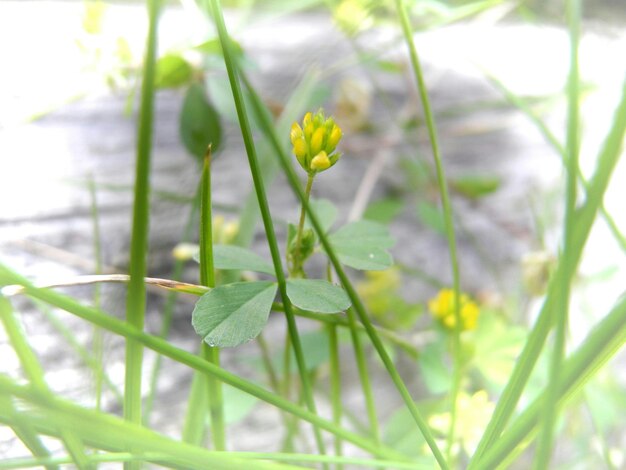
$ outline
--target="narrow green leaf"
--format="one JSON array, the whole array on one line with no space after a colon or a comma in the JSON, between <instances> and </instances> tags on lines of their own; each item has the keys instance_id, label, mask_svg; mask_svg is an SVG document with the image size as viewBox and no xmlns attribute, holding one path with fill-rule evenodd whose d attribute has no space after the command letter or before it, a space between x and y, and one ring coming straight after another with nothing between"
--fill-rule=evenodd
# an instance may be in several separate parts
<instances>
[{"instance_id":1,"label":"narrow green leaf","mask_svg":"<svg viewBox=\"0 0 626 470\"><path fill-rule=\"evenodd\" d=\"M287 282L287 294L292 303L300 309L321 313L336 313L346 310L352 303L342 288L324 280L310 279L289 279Z\"/></svg>"},{"instance_id":2,"label":"narrow green leaf","mask_svg":"<svg viewBox=\"0 0 626 470\"><path fill-rule=\"evenodd\" d=\"M336 221L338 212L337 208L331 201L324 199L319 199L315 200L311 199L309 205L316 215L325 232L329 230ZM305 220L305 228L312 228L309 215Z\"/></svg>"},{"instance_id":3,"label":"narrow green leaf","mask_svg":"<svg viewBox=\"0 0 626 470\"><path fill-rule=\"evenodd\" d=\"M476 199L489 194L497 190L501 183L500 178L493 176L463 176L449 181L451 187L468 198Z\"/></svg>"},{"instance_id":4,"label":"narrow green leaf","mask_svg":"<svg viewBox=\"0 0 626 470\"><path fill-rule=\"evenodd\" d=\"M260 272L275 275L274 267L264 259L252 251L248 249L232 245L214 245L213 249L214 265L216 269L227 270L242 270Z\"/></svg>"},{"instance_id":5,"label":"narrow green leaf","mask_svg":"<svg viewBox=\"0 0 626 470\"><path fill-rule=\"evenodd\" d=\"M190 153L198 158L202 158L206 153L208 145L212 143L212 149L214 153L220 148L222 131L218 113L207 99L202 85L195 83L188 88L184 101L180 117L180 128L179 128L181 139L186 148Z\"/></svg>"},{"instance_id":6,"label":"narrow green leaf","mask_svg":"<svg viewBox=\"0 0 626 470\"><path fill-rule=\"evenodd\" d=\"M272 303L275 297L277 288L276 283L268 281L258 281L256 282L242 282L219 286L202 296L196 304L192 316L192 324L196 332L212 347L233 347L249 341L254 338L261 332L267 321Z\"/></svg>"},{"instance_id":7,"label":"narrow green leaf","mask_svg":"<svg viewBox=\"0 0 626 470\"><path fill-rule=\"evenodd\" d=\"M394 241L385 226L371 221L362 220L347 224L330 236L329 240L342 263L353 268L363 270L383 270L389 268L393 263L393 258L386 248L393 246Z\"/></svg>"},{"instance_id":8,"label":"narrow green leaf","mask_svg":"<svg viewBox=\"0 0 626 470\"><path fill-rule=\"evenodd\" d=\"M190 63L185 60L181 55L175 54L167 54L159 59L156 65L155 87L159 89L170 88L177 88L187 84L193 79L193 68Z\"/></svg>"},{"instance_id":9,"label":"narrow green leaf","mask_svg":"<svg viewBox=\"0 0 626 470\"><path fill-rule=\"evenodd\" d=\"M402 200L394 198L385 198L369 204L363 215L363 218L375 222L387 225L391 223L399 214L404 209L404 203Z\"/></svg>"}]
</instances>

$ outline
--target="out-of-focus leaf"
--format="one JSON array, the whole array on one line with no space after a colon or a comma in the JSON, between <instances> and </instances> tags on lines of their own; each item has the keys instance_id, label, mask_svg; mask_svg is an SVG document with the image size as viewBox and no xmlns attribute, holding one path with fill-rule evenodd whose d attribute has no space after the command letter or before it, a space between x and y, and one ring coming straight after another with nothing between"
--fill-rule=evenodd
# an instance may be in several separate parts
<instances>
[{"instance_id":1,"label":"out-of-focus leaf","mask_svg":"<svg viewBox=\"0 0 626 470\"><path fill-rule=\"evenodd\" d=\"M404 208L404 203L402 200L394 198L388 198L379 200L369 204L363 215L363 218L369 220L387 225L395 219Z\"/></svg>"},{"instance_id":2,"label":"out-of-focus leaf","mask_svg":"<svg viewBox=\"0 0 626 470\"><path fill-rule=\"evenodd\" d=\"M274 268L271 264L251 250L233 245L213 245L214 266L216 269L227 270L240 270L260 272L275 275ZM195 253L193 257L198 262L199 253Z\"/></svg>"},{"instance_id":3,"label":"out-of-focus leaf","mask_svg":"<svg viewBox=\"0 0 626 470\"><path fill-rule=\"evenodd\" d=\"M327 199L319 199L317 200L310 200L309 204L323 228L324 232L327 232L332 226L336 220L338 211L335 205ZM312 227L309 217L307 215L305 222L305 227L308 228Z\"/></svg>"},{"instance_id":4,"label":"out-of-focus leaf","mask_svg":"<svg viewBox=\"0 0 626 470\"><path fill-rule=\"evenodd\" d=\"M490 176L465 176L450 180L451 186L458 192L470 198L474 199L482 197L495 191L500 187L500 180L498 177Z\"/></svg>"},{"instance_id":5,"label":"out-of-focus leaf","mask_svg":"<svg viewBox=\"0 0 626 470\"><path fill-rule=\"evenodd\" d=\"M205 155L208 145L211 144L214 154L219 148L221 143L222 131L219 116L207 99L202 86L198 84L192 84L188 89L185 97L180 117L180 133L182 141L188 151L196 157L201 158Z\"/></svg>"},{"instance_id":6,"label":"out-of-focus leaf","mask_svg":"<svg viewBox=\"0 0 626 470\"><path fill-rule=\"evenodd\" d=\"M177 88L187 84L192 81L194 71L192 65L181 56L176 54L168 54L158 59L156 66L155 86L160 89L169 88Z\"/></svg>"},{"instance_id":7,"label":"out-of-focus leaf","mask_svg":"<svg viewBox=\"0 0 626 470\"><path fill-rule=\"evenodd\" d=\"M363 270L383 270L389 268L393 263L393 259L387 249L394 245L394 241L385 226L371 221L362 220L345 225L330 236L329 240L342 263L353 268Z\"/></svg>"}]
</instances>

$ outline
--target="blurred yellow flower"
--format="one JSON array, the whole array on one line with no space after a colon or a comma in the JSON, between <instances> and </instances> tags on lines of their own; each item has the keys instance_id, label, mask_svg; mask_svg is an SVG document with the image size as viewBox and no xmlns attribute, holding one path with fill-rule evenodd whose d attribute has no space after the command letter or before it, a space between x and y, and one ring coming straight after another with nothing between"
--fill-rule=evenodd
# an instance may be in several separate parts
<instances>
[{"instance_id":1,"label":"blurred yellow flower","mask_svg":"<svg viewBox=\"0 0 626 470\"><path fill-rule=\"evenodd\" d=\"M342 132L340 128L334 121L332 117L326 118L323 111L321 109L314 115L310 112L305 115L301 126L297 122L293 122L290 133L290 139L293 146L293 152L301 166L310 174L313 174L327 169L334 165L341 158L341 153L334 151L342 136Z\"/></svg>"},{"instance_id":2,"label":"blurred yellow flower","mask_svg":"<svg viewBox=\"0 0 626 470\"><path fill-rule=\"evenodd\" d=\"M454 329L456 325L455 304L455 297L453 289L441 289L436 297L435 297L428 302L428 307L434 317L438 319L447 329ZM475 328L480 311L477 305L471 300L467 294L462 293L460 296L460 316L462 321L461 330L471 330Z\"/></svg>"}]
</instances>

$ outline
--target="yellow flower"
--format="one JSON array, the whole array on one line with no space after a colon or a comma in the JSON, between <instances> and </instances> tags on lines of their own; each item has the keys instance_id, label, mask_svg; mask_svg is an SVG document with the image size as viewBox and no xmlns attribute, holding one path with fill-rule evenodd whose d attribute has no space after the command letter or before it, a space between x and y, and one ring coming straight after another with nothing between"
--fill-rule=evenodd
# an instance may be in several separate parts
<instances>
[{"instance_id":1,"label":"yellow flower","mask_svg":"<svg viewBox=\"0 0 626 470\"><path fill-rule=\"evenodd\" d=\"M428 307L432 314L436 318L447 328L452 330L456 327L455 298L453 289L443 289L439 291L438 295L428 302ZM460 315L462 323L461 330L471 330L475 328L480 311L477 305L471 300L467 294L462 293L460 296Z\"/></svg>"},{"instance_id":2,"label":"yellow flower","mask_svg":"<svg viewBox=\"0 0 626 470\"><path fill-rule=\"evenodd\" d=\"M316 173L327 169L334 165L341 158L341 153L334 152L342 136L342 131L332 118L326 118L321 108L315 115L309 112L305 114L302 122L302 126L295 122L292 125L290 132L290 139L293 146L293 152L301 166L310 174Z\"/></svg>"}]
</instances>

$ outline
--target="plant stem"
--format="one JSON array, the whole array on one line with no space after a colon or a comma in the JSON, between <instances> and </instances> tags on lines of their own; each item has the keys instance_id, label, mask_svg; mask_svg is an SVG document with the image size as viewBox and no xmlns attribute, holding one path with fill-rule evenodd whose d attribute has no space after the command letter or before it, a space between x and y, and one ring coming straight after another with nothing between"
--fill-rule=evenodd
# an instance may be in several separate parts
<instances>
[{"instance_id":1,"label":"plant stem","mask_svg":"<svg viewBox=\"0 0 626 470\"><path fill-rule=\"evenodd\" d=\"M305 206L309 201L315 174L313 173L308 173L307 182L304 193L306 202L301 205L301 209L299 221L297 229L295 248L293 255L293 266L290 275L298 277L304 277L303 267L302 265L303 261L301 255L301 246L305 220L306 216L306 211Z\"/></svg>"},{"instance_id":2,"label":"plant stem","mask_svg":"<svg viewBox=\"0 0 626 470\"><path fill-rule=\"evenodd\" d=\"M337 326L329 323L326 328L329 336L330 362L331 401L332 407L332 420L335 425L341 426L342 411L341 394L341 373L339 355L339 346L337 332ZM342 449L342 440L337 436L335 436L334 443L335 456L341 456L343 452ZM342 470L343 466L336 464L336 470Z\"/></svg>"},{"instance_id":3,"label":"plant stem","mask_svg":"<svg viewBox=\"0 0 626 470\"><path fill-rule=\"evenodd\" d=\"M570 69L567 88L568 104L567 141L566 145L567 153L566 165L567 173L565 209L565 225L563 237L563 247L562 259L566 266L565 271L575 271L575 267L567 266L572 262L570 254L572 247L577 185L579 145L579 84L578 51L580 20L580 0L568 0L567 8L570 36ZM571 277L564 275L558 279L559 285L558 307L555 311L556 324L555 341L550 364L548 392L544 407L543 424L534 461L534 468L538 470L549 467L553 443L553 434L558 411L559 400L558 387L565 351L571 283Z\"/></svg>"},{"instance_id":4,"label":"plant stem","mask_svg":"<svg viewBox=\"0 0 626 470\"><path fill-rule=\"evenodd\" d=\"M284 302L287 324L297 362L307 408L313 415L317 413L313 392L307 372L306 364L292 307L287 294L285 274L283 268L280 254L262 178L258 163L254 141L238 76L238 67L233 54L231 42L224 20L222 11L218 0L210 1L217 30L231 87L247 155L266 235L274 266L281 296ZM325 454L325 446L319 427L314 424L313 429L318 449L321 454Z\"/></svg>"},{"instance_id":5,"label":"plant stem","mask_svg":"<svg viewBox=\"0 0 626 470\"><path fill-rule=\"evenodd\" d=\"M200 241L200 270L201 284L209 288L215 288L215 276L213 252L212 229L211 172L211 145L209 144L204 160L202 176L202 190L200 207L201 209L199 243ZM211 436L215 450L225 450L225 432L222 385L213 377L208 377L208 402L211 425ZM219 349L210 346L203 342L202 346L203 356L217 367L220 367Z\"/></svg>"},{"instance_id":6,"label":"plant stem","mask_svg":"<svg viewBox=\"0 0 626 470\"><path fill-rule=\"evenodd\" d=\"M157 30L160 0L148 0L147 5L149 20L146 55L144 63L135 178L134 202L132 222L132 234L130 256L130 278L126 306L126 318L128 323L139 330L143 330L146 303L144 277L146 273L146 259L148 240L150 183L149 179L152 144L154 97L154 85L156 68ZM132 423L141 424L141 393L143 345L131 339L126 342L126 352L124 418ZM135 469L139 468L138 462L128 464L128 468Z\"/></svg>"},{"instance_id":7,"label":"plant stem","mask_svg":"<svg viewBox=\"0 0 626 470\"><path fill-rule=\"evenodd\" d=\"M462 328L460 310L460 279L456 240L454 229L452 210L448 192L446 178L440 153L436 128L428 94L416 48L413 39L409 18L402 0L396 0L396 4L406 42L410 53L410 57L422 104L434 160L442 205L449 251L453 282L455 326L453 334L452 348L453 364L453 375L450 396L450 426L447 438L447 452L448 462L451 458L451 452L454 439L457 414L457 401L461 380L461 366L460 335Z\"/></svg>"},{"instance_id":8,"label":"plant stem","mask_svg":"<svg viewBox=\"0 0 626 470\"><path fill-rule=\"evenodd\" d=\"M349 278L345 272L316 215L307 204L306 209L312 225L341 283L352 302L355 311L360 321L390 377L408 409L412 417L441 468L447 469L448 465L435 440L427 424L417 407L407 387L381 341L376 329L367 315L365 308ZM278 157L292 190L303 203L305 198L297 176L276 134L270 129L268 137ZM262 108L263 104L253 88L247 87L254 108ZM257 117L261 119L267 118L261 113L257 113Z\"/></svg>"},{"instance_id":9,"label":"plant stem","mask_svg":"<svg viewBox=\"0 0 626 470\"><path fill-rule=\"evenodd\" d=\"M349 328L350 332L360 380L365 400L366 407L370 428L371 435L376 442L380 442L380 434L379 425L368 369L366 360L357 325L357 321L353 310L350 307L346 312L349 324Z\"/></svg>"}]
</instances>

